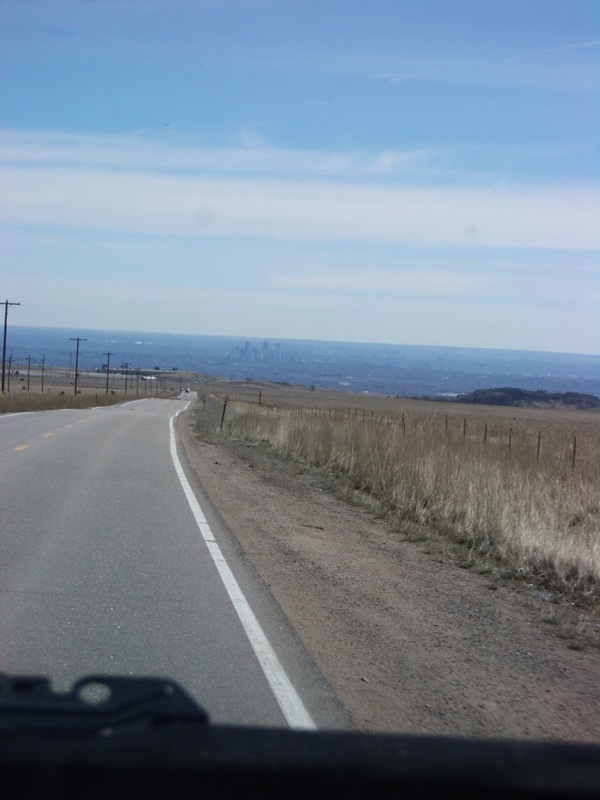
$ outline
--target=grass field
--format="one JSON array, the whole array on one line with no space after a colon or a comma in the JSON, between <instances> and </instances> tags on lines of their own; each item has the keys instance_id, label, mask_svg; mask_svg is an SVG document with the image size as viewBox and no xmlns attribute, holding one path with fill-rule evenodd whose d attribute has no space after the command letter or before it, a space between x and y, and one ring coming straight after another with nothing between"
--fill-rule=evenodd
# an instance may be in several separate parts
<instances>
[{"instance_id":1,"label":"grass field","mask_svg":"<svg viewBox=\"0 0 600 800\"><path fill-rule=\"evenodd\" d=\"M145 380L143 376L134 372L126 376L124 373L110 373L107 386L106 373L82 372L78 373L77 393L75 393L74 374L64 369L46 369L43 375L39 369L29 371L25 365L14 369L10 376L5 376L5 393L0 395L0 413L9 413L66 408L82 408L94 406L109 405L135 399L152 396L167 397L179 392L182 386L187 386L192 376L185 373L158 373L152 376L153 380Z\"/></svg>"},{"instance_id":2,"label":"grass field","mask_svg":"<svg viewBox=\"0 0 600 800\"><path fill-rule=\"evenodd\" d=\"M207 439L227 439L270 446L278 455L322 470L339 483L353 500L363 502L401 529L428 530L465 546L474 557L502 565L511 573L539 582L583 602L597 602L600 577L600 416L597 412L550 409L489 407L308 390L270 384L237 383L211 383L200 388L196 417L198 434Z\"/></svg>"}]
</instances>

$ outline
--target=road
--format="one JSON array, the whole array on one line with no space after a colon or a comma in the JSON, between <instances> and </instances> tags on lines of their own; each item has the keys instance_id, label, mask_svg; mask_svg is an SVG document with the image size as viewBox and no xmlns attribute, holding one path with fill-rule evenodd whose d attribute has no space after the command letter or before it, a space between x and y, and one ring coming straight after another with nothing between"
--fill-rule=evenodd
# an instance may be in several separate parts
<instances>
[{"instance_id":1,"label":"road","mask_svg":"<svg viewBox=\"0 0 600 800\"><path fill-rule=\"evenodd\" d=\"M215 722L299 727L341 727L345 714L262 583L244 561L239 548L196 483L177 444L176 415L186 407L186 398L170 400L147 399L104 408L16 414L0 418L0 491L2 538L0 557L0 671L51 676L54 688L65 692L78 677L93 673L164 676L179 681L207 710Z\"/></svg>"}]
</instances>

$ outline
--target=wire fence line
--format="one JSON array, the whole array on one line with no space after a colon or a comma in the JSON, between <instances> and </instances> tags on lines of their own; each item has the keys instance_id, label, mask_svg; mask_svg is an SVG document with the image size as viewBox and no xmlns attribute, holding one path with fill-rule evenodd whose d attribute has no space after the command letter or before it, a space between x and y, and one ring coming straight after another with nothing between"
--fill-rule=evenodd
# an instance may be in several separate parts
<instances>
[{"instance_id":1,"label":"wire fence line","mask_svg":"<svg viewBox=\"0 0 600 800\"><path fill-rule=\"evenodd\" d=\"M459 411L415 412L400 408L387 413L366 408L321 407L236 400L223 395L202 398L195 408L198 435L212 441L234 441L268 447L281 457L322 470L379 513L392 515L400 525L411 524L437 531L480 552L492 554L521 574L544 574L543 580L575 594L594 593L600 581L600 429L595 415L582 416L581 429L574 430L576 416L537 413L530 416L477 409L473 415Z\"/></svg>"},{"instance_id":2,"label":"wire fence line","mask_svg":"<svg viewBox=\"0 0 600 800\"><path fill-rule=\"evenodd\" d=\"M585 431L567 430L552 419L537 428L532 420L526 425L515 420L512 424L505 418L510 416L510 407L506 409L506 416L500 419L495 415L486 420L481 406L477 406L473 415L462 415L455 413L417 414L400 410L394 413L384 413L372 409L327 407L287 404L283 406L266 402L260 393L258 404L267 411L278 411L302 417L326 418L334 422L350 422L385 425L406 435L417 434L426 427L436 431L440 442L445 438L457 442L461 440L465 446L487 445L491 448L503 449L516 458L524 459L537 466L551 465L562 470L568 467L573 470L597 464L600 459L600 414L595 435ZM248 400L237 400L243 403Z\"/></svg>"}]
</instances>

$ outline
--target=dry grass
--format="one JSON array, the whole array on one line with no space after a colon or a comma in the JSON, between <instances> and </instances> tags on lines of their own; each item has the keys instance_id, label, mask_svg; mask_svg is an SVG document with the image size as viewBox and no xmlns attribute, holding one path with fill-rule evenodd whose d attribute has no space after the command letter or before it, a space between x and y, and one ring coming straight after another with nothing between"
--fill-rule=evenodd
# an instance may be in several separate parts
<instances>
[{"instance_id":1,"label":"dry grass","mask_svg":"<svg viewBox=\"0 0 600 800\"><path fill-rule=\"evenodd\" d=\"M79 373L77 394L74 393L74 375L61 369L49 369L45 371L43 383L41 372L33 369L28 376L26 368L21 367L18 373L11 375L10 383L6 382L7 390L3 396L0 392L0 413L14 413L71 408L85 408L109 405L150 396L171 397L178 392L180 380L189 382L187 375L174 378L170 375L159 374L157 381L144 381L134 375L128 375L127 387L124 374L111 374L108 394L106 390L106 376L101 373Z\"/></svg>"},{"instance_id":2,"label":"dry grass","mask_svg":"<svg viewBox=\"0 0 600 800\"><path fill-rule=\"evenodd\" d=\"M281 387L229 386L227 410L222 430L223 395L207 394L198 404L197 425L200 436L269 444L278 455L324 470L355 496L402 525L409 523L463 545L466 553L504 565L514 575L540 582L581 601L595 599L600 579L600 417L592 412L486 408L394 399L292 391ZM250 399L234 399L245 394Z\"/></svg>"},{"instance_id":3,"label":"dry grass","mask_svg":"<svg viewBox=\"0 0 600 800\"><path fill-rule=\"evenodd\" d=\"M84 408L111 405L122 402L131 398L120 395L88 394L79 394L75 396L71 393L62 395L58 393L50 394L33 394L24 392L21 396L15 394L0 396L0 413L21 413L31 411L40 411L70 408Z\"/></svg>"}]
</instances>

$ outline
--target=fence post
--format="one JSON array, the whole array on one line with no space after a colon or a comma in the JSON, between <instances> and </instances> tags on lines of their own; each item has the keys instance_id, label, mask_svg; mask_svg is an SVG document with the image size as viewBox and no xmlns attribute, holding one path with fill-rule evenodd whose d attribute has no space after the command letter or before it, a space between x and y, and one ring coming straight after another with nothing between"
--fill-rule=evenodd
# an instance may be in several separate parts
<instances>
[{"instance_id":1,"label":"fence post","mask_svg":"<svg viewBox=\"0 0 600 800\"><path fill-rule=\"evenodd\" d=\"M467 438L466 437L467 424L467 420L468 419L464 418L463 423L463 439Z\"/></svg>"},{"instance_id":2,"label":"fence post","mask_svg":"<svg viewBox=\"0 0 600 800\"><path fill-rule=\"evenodd\" d=\"M576 459L576 436L574 436L573 439L573 446L572 465L572 469L576 468L575 467Z\"/></svg>"},{"instance_id":3,"label":"fence post","mask_svg":"<svg viewBox=\"0 0 600 800\"><path fill-rule=\"evenodd\" d=\"M536 463L539 463L540 454L541 438L541 431L538 432L537 444Z\"/></svg>"},{"instance_id":4,"label":"fence post","mask_svg":"<svg viewBox=\"0 0 600 800\"><path fill-rule=\"evenodd\" d=\"M223 407L220 425L220 430L224 429L223 428L224 421L227 405L227 399L225 399Z\"/></svg>"},{"instance_id":5,"label":"fence post","mask_svg":"<svg viewBox=\"0 0 600 800\"><path fill-rule=\"evenodd\" d=\"M510 428L509 431L509 451L511 451L512 447L512 428Z\"/></svg>"},{"instance_id":6,"label":"fence post","mask_svg":"<svg viewBox=\"0 0 600 800\"><path fill-rule=\"evenodd\" d=\"M485 423L484 434L484 443L488 442L487 441L488 429L488 423Z\"/></svg>"}]
</instances>

